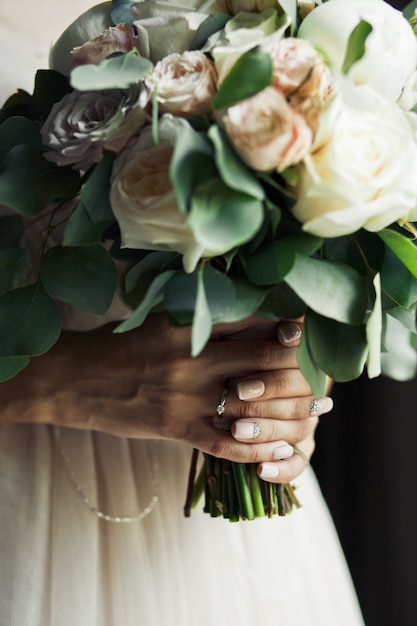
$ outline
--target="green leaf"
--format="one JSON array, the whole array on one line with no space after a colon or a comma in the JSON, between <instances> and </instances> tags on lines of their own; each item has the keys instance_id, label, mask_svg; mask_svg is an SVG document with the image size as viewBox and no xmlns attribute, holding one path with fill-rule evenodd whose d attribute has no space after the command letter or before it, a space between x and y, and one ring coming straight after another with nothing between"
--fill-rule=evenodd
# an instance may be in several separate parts
<instances>
[{"instance_id":1,"label":"green leaf","mask_svg":"<svg viewBox=\"0 0 417 626\"><path fill-rule=\"evenodd\" d=\"M353 30L349 38L344 61L342 67L342 72L346 74L354 64L364 56L366 49L366 40L372 31L372 25L362 19L357 26Z\"/></svg>"},{"instance_id":2,"label":"green leaf","mask_svg":"<svg viewBox=\"0 0 417 626\"><path fill-rule=\"evenodd\" d=\"M17 116L9 118L0 125L0 164L8 152L17 145L22 144L42 146L42 142L39 127L29 120L23 117Z\"/></svg>"},{"instance_id":3,"label":"green leaf","mask_svg":"<svg viewBox=\"0 0 417 626\"><path fill-rule=\"evenodd\" d=\"M170 270L157 275L151 284L145 296L139 306L132 313L128 319L127 319L115 328L114 332L119 333L131 330L139 326L143 323L147 316L155 306L162 302L166 285L175 274L175 270Z\"/></svg>"},{"instance_id":4,"label":"green leaf","mask_svg":"<svg viewBox=\"0 0 417 626\"><path fill-rule=\"evenodd\" d=\"M269 290L259 310L260 314L266 317L274 319L295 319L304 315L306 310L306 306L303 302L285 282L279 282L274 288Z\"/></svg>"},{"instance_id":5,"label":"green leaf","mask_svg":"<svg viewBox=\"0 0 417 626\"><path fill-rule=\"evenodd\" d=\"M301 233L294 235L290 235L269 243L260 249L248 259L247 266L247 273L252 282L259 285L272 285L277 283L284 279L294 266L298 253L307 256L314 253L319 249L322 244L322 240L306 233Z\"/></svg>"},{"instance_id":6,"label":"green leaf","mask_svg":"<svg viewBox=\"0 0 417 626\"><path fill-rule=\"evenodd\" d=\"M403 264L411 273L417 279L417 247L413 242L413 241L399 233L391 229L385 229L377 233L384 242L400 260Z\"/></svg>"},{"instance_id":7,"label":"green leaf","mask_svg":"<svg viewBox=\"0 0 417 626\"><path fill-rule=\"evenodd\" d=\"M415 10L417 10L417 0L413 0L405 6L403 10L404 15L407 19L411 19L414 15Z\"/></svg>"},{"instance_id":8,"label":"green leaf","mask_svg":"<svg viewBox=\"0 0 417 626\"><path fill-rule=\"evenodd\" d=\"M9 291L0 298L0 355L4 357L33 356L45 353L58 339L61 329L61 317L57 306L43 288L41 284L37 283Z\"/></svg>"},{"instance_id":9,"label":"green leaf","mask_svg":"<svg viewBox=\"0 0 417 626\"><path fill-rule=\"evenodd\" d=\"M63 242L64 246L78 246L96 243L102 241L104 232L113 224L113 221L95 222L91 219L90 214L81 200L73 211L66 224Z\"/></svg>"},{"instance_id":10,"label":"green leaf","mask_svg":"<svg viewBox=\"0 0 417 626\"><path fill-rule=\"evenodd\" d=\"M30 361L29 357L0 357L0 382L3 382L14 377L18 373L22 370L28 365Z\"/></svg>"},{"instance_id":11,"label":"green leaf","mask_svg":"<svg viewBox=\"0 0 417 626\"><path fill-rule=\"evenodd\" d=\"M204 270L196 270L190 274L182 272L178 272L167 285L164 296L165 306L171 317L179 324L189 324L194 320L197 305L198 291L198 281L203 279L204 295L209 309L212 322L224 321L224 317L231 313L236 302L236 292L234 284L227 276L213 268L209 263L204 263Z\"/></svg>"},{"instance_id":12,"label":"green leaf","mask_svg":"<svg viewBox=\"0 0 417 626\"><path fill-rule=\"evenodd\" d=\"M219 173L223 181L228 187L254 197L259 200L263 200L265 196L265 192L261 184L255 177L252 172L243 162L238 156L232 147L225 134L221 131L217 125L212 125L208 131L208 135L215 147L215 158Z\"/></svg>"},{"instance_id":13,"label":"green leaf","mask_svg":"<svg viewBox=\"0 0 417 626\"><path fill-rule=\"evenodd\" d=\"M41 279L47 291L53 296L79 309L102 315L107 311L112 301L117 285L117 270L113 260L107 251L99 243L75 248L57 246L49 249L42 259L41 268Z\"/></svg>"},{"instance_id":14,"label":"green leaf","mask_svg":"<svg viewBox=\"0 0 417 626\"><path fill-rule=\"evenodd\" d=\"M240 279L233 279L234 290L236 294L232 305L225 311L219 315L217 321L224 323L233 323L244 319L254 314L259 308L266 295L266 291L252 285L247 281Z\"/></svg>"},{"instance_id":15,"label":"green leaf","mask_svg":"<svg viewBox=\"0 0 417 626\"><path fill-rule=\"evenodd\" d=\"M213 109L226 108L240 101L251 97L271 84L273 75L273 71L272 62L270 54L257 51L258 50L249 50L238 59L224 79L212 100L211 105Z\"/></svg>"},{"instance_id":16,"label":"green leaf","mask_svg":"<svg viewBox=\"0 0 417 626\"><path fill-rule=\"evenodd\" d=\"M126 89L144 79L153 68L153 64L147 59L138 55L137 50L133 50L127 53L109 57L98 64L87 64L78 66L72 70L70 80L72 87L80 91L90 91L112 89Z\"/></svg>"},{"instance_id":17,"label":"green leaf","mask_svg":"<svg viewBox=\"0 0 417 626\"><path fill-rule=\"evenodd\" d=\"M12 289L23 286L25 282L27 271L27 256L25 251L19 248L8 248L0 251L0 295L1 295Z\"/></svg>"},{"instance_id":18,"label":"green leaf","mask_svg":"<svg viewBox=\"0 0 417 626\"><path fill-rule=\"evenodd\" d=\"M157 251L149 253L129 270L125 278L125 288L127 293L131 292L136 286L141 277L150 272L158 272L162 268L166 268L173 256L172 252Z\"/></svg>"},{"instance_id":19,"label":"green leaf","mask_svg":"<svg viewBox=\"0 0 417 626\"><path fill-rule=\"evenodd\" d=\"M231 16L221 13L214 13L209 15L203 23L198 28L196 35L188 49L191 50L198 50L202 48L210 36L222 30L231 18Z\"/></svg>"},{"instance_id":20,"label":"green leaf","mask_svg":"<svg viewBox=\"0 0 417 626\"><path fill-rule=\"evenodd\" d=\"M368 305L368 294L366 280L353 269L347 266L326 261L298 255L295 264L285 279L287 283L295 292L311 309L324 316L348 324L362 324Z\"/></svg>"},{"instance_id":21,"label":"green leaf","mask_svg":"<svg viewBox=\"0 0 417 626\"><path fill-rule=\"evenodd\" d=\"M133 19L132 15L130 11L130 6L137 1L135 0L112 0L112 5L111 18L114 24L126 23L133 24Z\"/></svg>"},{"instance_id":22,"label":"green leaf","mask_svg":"<svg viewBox=\"0 0 417 626\"><path fill-rule=\"evenodd\" d=\"M203 270L198 271L197 292L195 308L192 327L191 340L192 349L191 347L192 356L198 356L204 348L210 336L212 328L212 319L206 295L204 283Z\"/></svg>"},{"instance_id":23,"label":"green leaf","mask_svg":"<svg viewBox=\"0 0 417 626\"><path fill-rule=\"evenodd\" d=\"M110 180L113 164L115 157L114 153L104 157L94 168L87 181L83 186L81 192L81 199L93 222L115 221L109 198L110 190Z\"/></svg>"},{"instance_id":24,"label":"green leaf","mask_svg":"<svg viewBox=\"0 0 417 626\"><path fill-rule=\"evenodd\" d=\"M24 223L23 218L19 215L16 214L12 215L7 215L1 218L0 219L0 249L3 249L11 247L18 246L24 231Z\"/></svg>"},{"instance_id":25,"label":"green leaf","mask_svg":"<svg viewBox=\"0 0 417 626\"><path fill-rule=\"evenodd\" d=\"M53 201L71 197L76 193L79 185L79 173L69 167L60 167L46 160L43 155L43 150L37 146L31 145L18 145L8 152L3 162L3 166L0 176L0 203L5 205L25 215L32 215L36 214Z\"/></svg>"},{"instance_id":26,"label":"green leaf","mask_svg":"<svg viewBox=\"0 0 417 626\"><path fill-rule=\"evenodd\" d=\"M300 345L297 352L297 356L298 362L301 372L309 383L313 393L314 397L318 399L323 397L325 393L326 381L326 375L317 365L310 350L308 336L308 329L305 325Z\"/></svg>"},{"instance_id":27,"label":"green leaf","mask_svg":"<svg viewBox=\"0 0 417 626\"><path fill-rule=\"evenodd\" d=\"M255 198L229 188L219 179L212 179L200 184L194 192L192 199L191 209L189 217L189 224L194 234L196 241L207 250L217 253L223 253L250 240L261 227L263 219L263 203Z\"/></svg>"},{"instance_id":28,"label":"green leaf","mask_svg":"<svg viewBox=\"0 0 417 626\"><path fill-rule=\"evenodd\" d=\"M373 280L373 284L375 292L375 302L371 314L368 319L366 325L366 335L368 346L367 369L369 378L373 378L379 376L381 373L381 353L382 331L382 316L380 275L376 273Z\"/></svg>"},{"instance_id":29,"label":"green leaf","mask_svg":"<svg viewBox=\"0 0 417 626\"><path fill-rule=\"evenodd\" d=\"M383 291L395 302L400 306L408 308L417 301L417 282L415 278L395 254L387 247L381 273L381 283Z\"/></svg>"},{"instance_id":30,"label":"green leaf","mask_svg":"<svg viewBox=\"0 0 417 626\"><path fill-rule=\"evenodd\" d=\"M33 95L29 103L27 113L30 118L36 121L45 120L48 116L53 104L61 100L65 94L71 91L68 78L53 70L43 69L37 71L35 78L35 83Z\"/></svg>"},{"instance_id":31,"label":"green leaf","mask_svg":"<svg viewBox=\"0 0 417 626\"><path fill-rule=\"evenodd\" d=\"M173 154L170 165L170 178L176 193L178 204L181 211L185 212L189 210L191 197L194 189L202 182L217 175L217 171L213 156L213 147L210 141L206 138L204 134L196 131L188 124L184 123L184 127L177 137Z\"/></svg>"},{"instance_id":32,"label":"green leaf","mask_svg":"<svg viewBox=\"0 0 417 626\"><path fill-rule=\"evenodd\" d=\"M351 326L317 315L312 311L308 311L305 318L304 333L307 327L309 348L313 359L317 366L335 381L344 382L358 378L362 373L367 356L368 350L364 328Z\"/></svg>"}]
</instances>

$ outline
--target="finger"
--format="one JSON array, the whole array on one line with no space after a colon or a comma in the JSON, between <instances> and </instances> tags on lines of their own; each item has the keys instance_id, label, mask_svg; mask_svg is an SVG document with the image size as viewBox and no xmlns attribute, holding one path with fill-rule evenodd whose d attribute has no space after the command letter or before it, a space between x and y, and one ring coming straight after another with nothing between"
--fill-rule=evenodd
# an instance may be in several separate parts
<instances>
[{"instance_id":1,"label":"finger","mask_svg":"<svg viewBox=\"0 0 417 626\"><path fill-rule=\"evenodd\" d=\"M293 446L293 455L284 459L263 462L258 465L258 475L264 480L275 483L288 483L296 479L304 470L308 464L315 447L314 438L310 437L301 442L297 446Z\"/></svg>"},{"instance_id":2,"label":"finger","mask_svg":"<svg viewBox=\"0 0 417 626\"><path fill-rule=\"evenodd\" d=\"M264 401L275 398L289 397L307 395L311 396L311 388L301 373L298 369L293 369L289 370L280 370L272 372L265 372L256 377L249 377L238 381L236 385L236 394L239 400L252 402L256 400Z\"/></svg>"},{"instance_id":3,"label":"finger","mask_svg":"<svg viewBox=\"0 0 417 626\"><path fill-rule=\"evenodd\" d=\"M282 439L291 443L295 443L304 439L312 433L313 433L317 425L317 417L308 417L310 418L295 420L280 420L276 419L272 420L261 419L251 420L245 419L233 421L230 427L231 433L235 440L247 443L257 444L275 441Z\"/></svg>"},{"instance_id":4,"label":"finger","mask_svg":"<svg viewBox=\"0 0 417 626\"><path fill-rule=\"evenodd\" d=\"M279 323L277 331L277 335L278 339L283 346L295 347L300 345L303 328L303 323L299 321L284 321Z\"/></svg>"}]
</instances>

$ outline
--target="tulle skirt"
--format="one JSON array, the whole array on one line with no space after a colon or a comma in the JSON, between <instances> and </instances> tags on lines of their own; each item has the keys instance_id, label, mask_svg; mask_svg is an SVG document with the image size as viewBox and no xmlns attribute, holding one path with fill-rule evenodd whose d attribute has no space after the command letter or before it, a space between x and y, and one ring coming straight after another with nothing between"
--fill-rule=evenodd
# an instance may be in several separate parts
<instances>
[{"instance_id":1,"label":"tulle skirt","mask_svg":"<svg viewBox=\"0 0 417 626\"><path fill-rule=\"evenodd\" d=\"M182 512L191 452L190 447L170 441L129 440L96 433L61 429L60 444L50 426L3 425L0 429L0 626L214 626L228 626L232 623L247 626L356 626L363 624L353 587L333 525L311 468L296 480L298 496L304 506L286 517L231 523L221 518L211 518L202 511L202 502L187 519ZM134 516L150 508L149 514L131 523L106 522L91 511L94 507L111 516ZM63 453L70 460L68 468Z\"/></svg>"}]
</instances>

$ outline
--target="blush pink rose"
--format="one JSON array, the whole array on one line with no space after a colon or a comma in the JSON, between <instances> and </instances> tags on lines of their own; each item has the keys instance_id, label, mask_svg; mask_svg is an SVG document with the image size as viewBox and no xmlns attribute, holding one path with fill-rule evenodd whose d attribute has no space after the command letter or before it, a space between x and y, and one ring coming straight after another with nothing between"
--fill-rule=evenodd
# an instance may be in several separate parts
<instances>
[{"instance_id":1,"label":"blush pink rose","mask_svg":"<svg viewBox=\"0 0 417 626\"><path fill-rule=\"evenodd\" d=\"M72 52L72 60L73 66L85 64L97 64L112 54L119 52L126 53L135 48L139 49L139 42L133 27L127 24L120 24L106 29L93 39L88 41L82 45L74 48Z\"/></svg>"},{"instance_id":2,"label":"blush pink rose","mask_svg":"<svg viewBox=\"0 0 417 626\"><path fill-rule=\"evenodd\" d=\"M170 113L175 115L206 116L211 115L210 103L216 91L217 85L217 74L214 64L206 55L199 51L187 51L181 54L175 53L169 55L157 63L152 73L145 82L150 92L156 92L159 109L161 113Z\"/></svg>"},{"instance_id":3,"label":"blush pink rose","mask_svg":"<svg viewBox=\"0 0 417 626\"><path fill-rule=\"evenodd\" d=\"M302 116L291 108L285 97L276 88L268 87L254 96L229 108L224 118L225 129L234 147L239 155L249 166L258 171L276 170L281 171L301 161L310 151L313 136L310 128Z\"/></svg>"}]
</instances>

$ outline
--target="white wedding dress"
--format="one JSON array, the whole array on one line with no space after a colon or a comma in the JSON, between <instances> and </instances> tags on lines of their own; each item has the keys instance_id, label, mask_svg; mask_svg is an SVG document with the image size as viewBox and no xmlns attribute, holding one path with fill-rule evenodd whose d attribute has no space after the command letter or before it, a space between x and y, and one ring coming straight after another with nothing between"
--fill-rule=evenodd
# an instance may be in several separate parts
<instances>
[{"instance_id":1,"label":"white wedding dress","mask_svg":"<svg viewBox=\"0 0 417 626\"><path fill-rule=\"evenodd\" d=\"M295 481L302 507L287 517L234 523L204 514L200 505L187 520L182 513L191 448L170 441L128 440L98 433L61 429L59 443L52 427L39 425L1 425L0 430L0 626L230 626L363 626L363 622L347 567L330 517L311 467ZM3 49L1 100L17 85L30 89L28 66L37 65L44 52L19 55L19 41L9 35L21 18L27 28L27 18L36 7L56 6L51 0L33 3L19 0L1 9L0 32ZM151 502L151 512L137 522L116 524L99 519L90 506L112 516L131 516L148 508ZM84 330L95 323L88 315L67 315L67 326ZM72 482L73 477L64 460L65 454L85 496L89 498L90 508ZM92 3L73 0L71 19ZM43 41L32 22L32 47ZM109 316L118 316L114 309Z\"/></svg>"}]
</instances>

